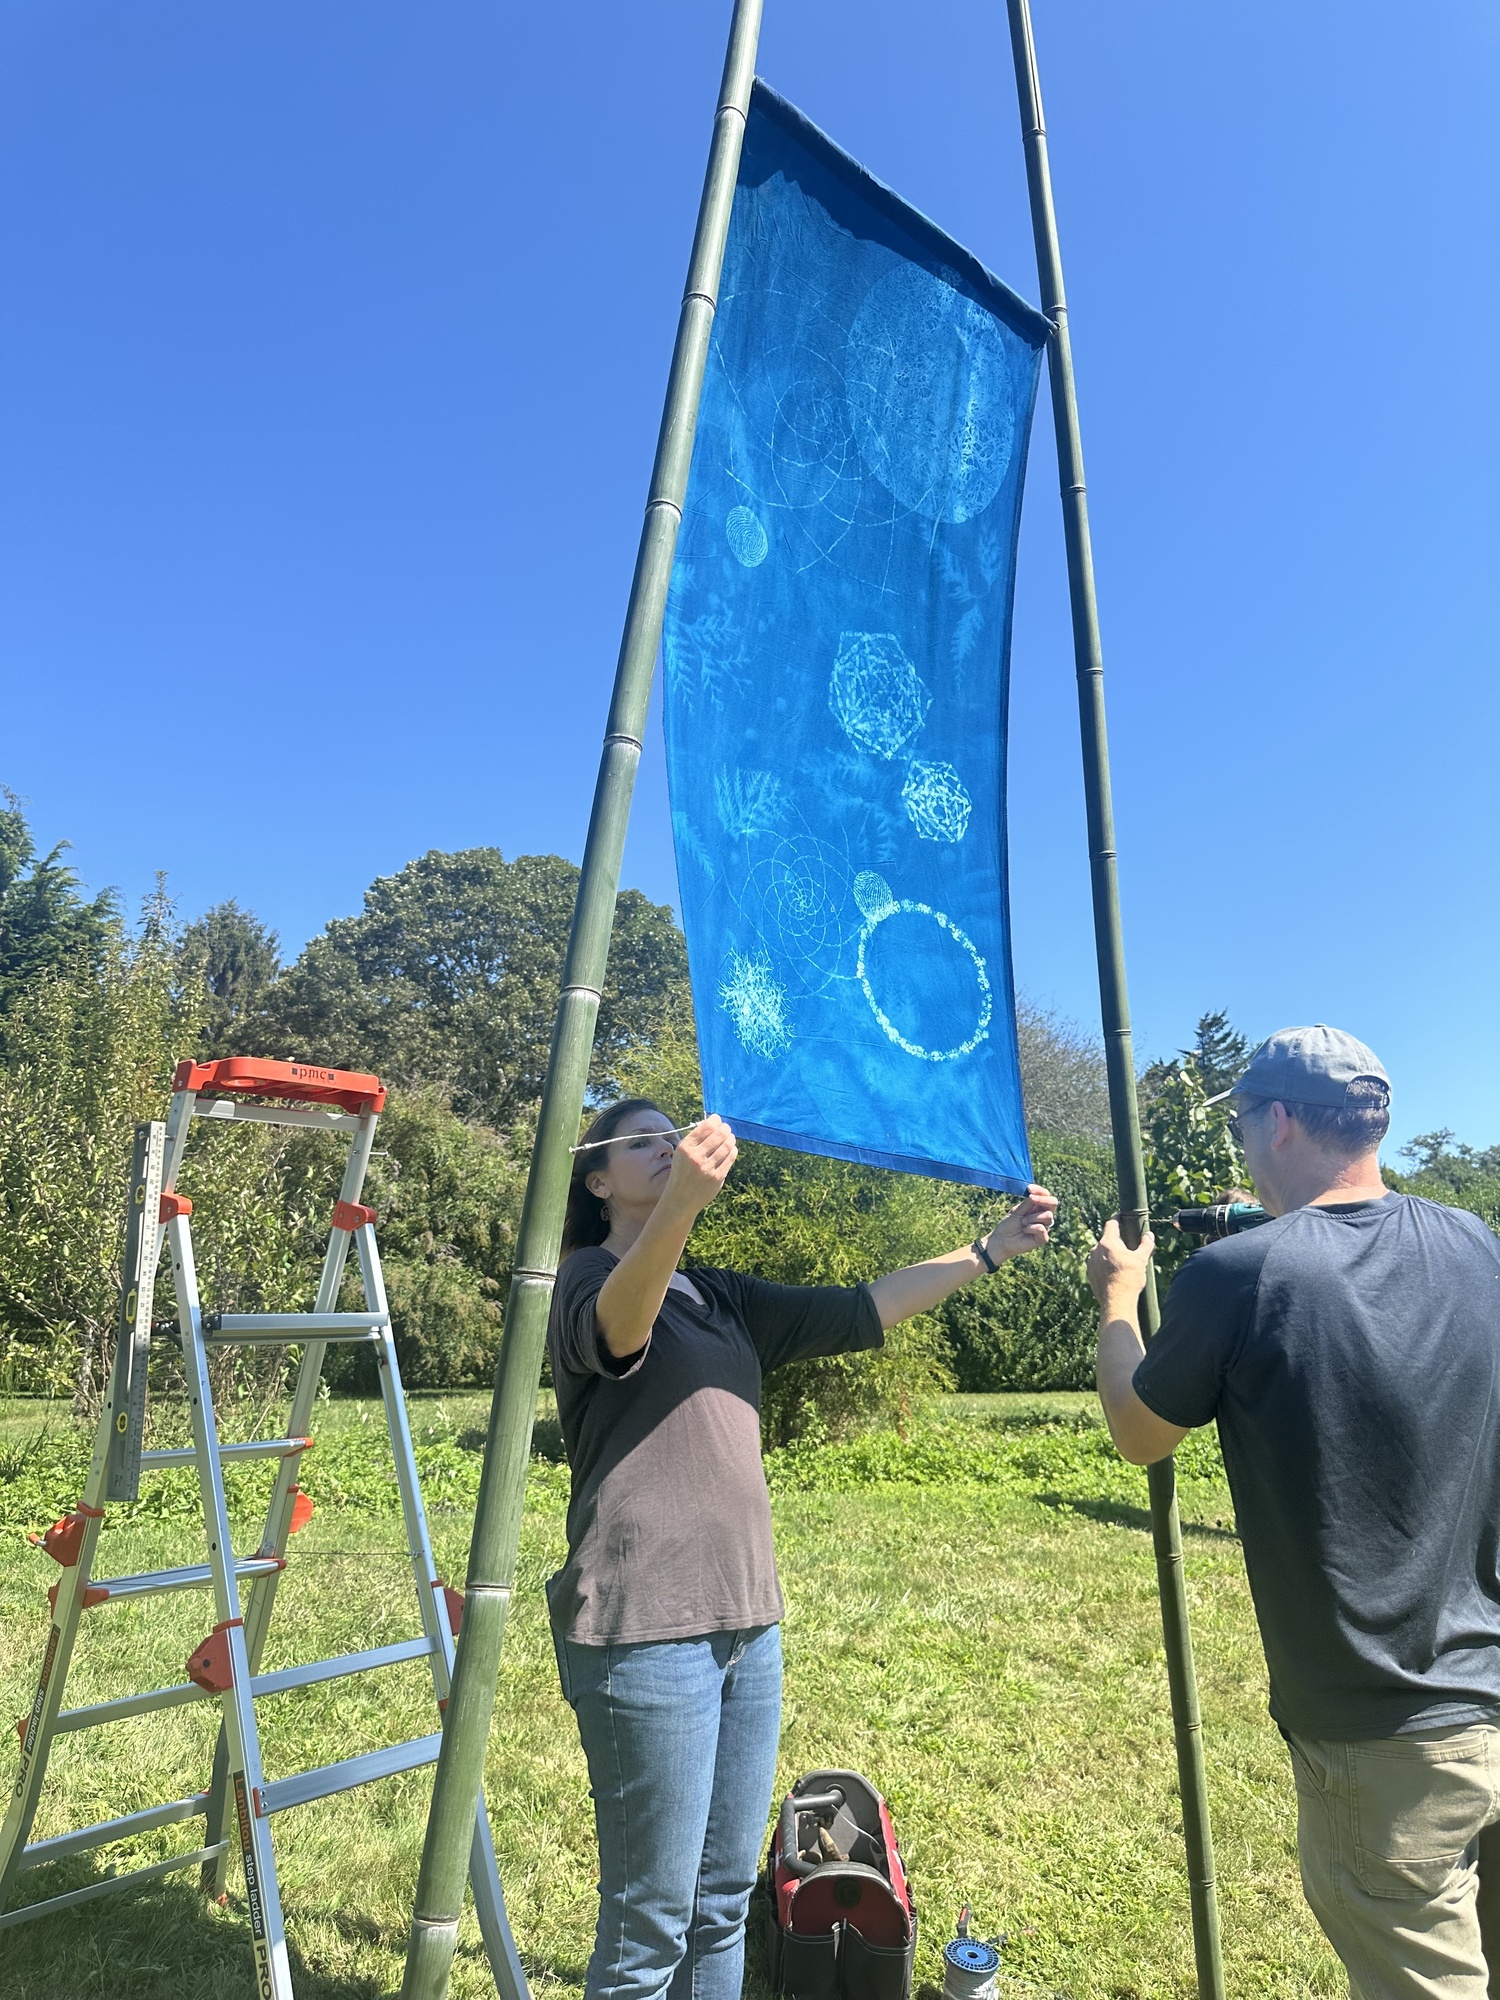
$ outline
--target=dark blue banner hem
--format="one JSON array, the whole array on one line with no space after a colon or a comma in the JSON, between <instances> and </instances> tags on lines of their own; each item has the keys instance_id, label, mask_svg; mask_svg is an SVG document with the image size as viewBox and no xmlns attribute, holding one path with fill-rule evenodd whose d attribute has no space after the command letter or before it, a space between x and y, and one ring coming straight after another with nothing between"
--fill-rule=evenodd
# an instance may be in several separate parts
<instances>
[{"instance_id":1,"label":"dark blue banner hem","mask_svg":"<svg viewBox=\"0 0 1500 2000\"><path fill-rule=\"evenodd\" d=\"M1029 1182L928 1159L838 1143L761 1125L732 1117L728 1118L736 1137L786 1150L845 1160L851 1163L979 1187L1018 1196L1026 1194Z\"/></svg>"},{"instance_id":2,"label":"dark blue banner hem","mask_svg":"<svg viewBox=\"0 0 1500 2000\"><path fill-rule=\"evenodd\" d=\"M976 295L1034 346L1044 348L1054 324L931 220L867 170L800 111L757 76L752 90L752 109L769 118L862 201L924 247L955 276L973 288Z\"/></svg>"}]
</instances>

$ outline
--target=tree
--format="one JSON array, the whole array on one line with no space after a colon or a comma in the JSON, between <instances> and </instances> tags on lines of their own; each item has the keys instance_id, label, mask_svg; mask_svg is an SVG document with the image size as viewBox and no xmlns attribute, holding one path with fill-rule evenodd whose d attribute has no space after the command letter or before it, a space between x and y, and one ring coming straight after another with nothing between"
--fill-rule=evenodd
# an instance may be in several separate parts
<instances>
[{"instance_id":1,"label":"tree","mask_svg":"<svg viewBox=\"0 0 1500 2000\"><path fill-rule=\"evenodd\" d=\"M206 1056L244 1053L237 1044L264 1008L267 994L280 969L279 938L233 898L213 907L183 930L179 951L182 980L203 988L205 999L200 1016L202 1023L200 1052Z\"/></svg>"},{"instance_id":2,"label":"tree","mask_svg":"<svg viewBox=\"0 0 1500 2000\"><path fill-rule=\"evenodd\" d=\"M294 1055L343 1067L373 1069L387 1082L436 1086L459 1114L504 1131L541 1094L579 870L558 856L524 856L507 863L497 848L476 848L452 854L434 850L370 886L361 915L331 922L271 988L256 1028L260 1052ZM596 1089L609 1090L623 1058L689 1007L684 940L669 911L628 890L619 897L591 1076Z\"/></svg>"},{"instance_id":3,"label":"tree","mask_svg":"<svg viewBox=\"0 0 1500 2000\"><path fill-rule=\"evenodd\" d=\"M381 1252L402 1378L410 1388L488 1381L498 1353L505 1288L509 1277L526 1175L526 1148L457 1119L440 1093L430 1089L412 1093L395 1091L388 1097L363 1198L378 1209ZM329 1381L370 1391L379 1389L374 1350L352 1346L329 1351Z\"/></svg>"},{"instance_id":4,"label":"tree","mask_svg":"<svg viewBox=\"0 0 1500 2000\"><path fill-rule=\"evenodd\" d=\"M1162 1291L1196 1244L1172 1228L1159 1226L1159 1219L1181 1208L1207 1205L1230 1190L1246 1184L1246 1166L1229 1129L1229 1108L1223 1103L1211 1105L1196 1059L1188 1055L1181 1063L1165 1066L1165 1075L1146 1112L1144 1131L1148 1194L1157 1243L1155 1262L1159 1287Z\"/></svg>"},{"instance_id":5,"label":"tree","mask_svg":"<svg viewBox=\"0 0 1500 2000\"><path fill-rule=\"evenodd\" d=\"M1047 1248L1006 1263L998 1274L953 1294L938 1310L949 1341L957 1387L964 1391L1083 1389L1093 1386L1098 1314L1086 1276L1086 1259L1105 1222L1119 1205L1111 1150L1100 1142L1035 1133L1032 1140L1034 1172L1059 1198L1058 1217ZM983 1195L974 1201L974 1229L994 1219L996 1198Z\"/></svg>"},{"instance_id":6,"label":"tree","mask_svg":"<svg viewBox=\"0 0 1500 2000\"><path fill-rule=\"evenodd\" d=\"M118 925L118 910L113 893L106 891L88 901L80 892L75 871L60 860L68 843L60 843L39 859L20 800L8 789L0 788L0 949L0 1017L9 1013L18 994L41 975L60 972L78 959L97 964Z\"/></svg>"},{"instance_id":7,"label":"tree","mask_svg":"<svg viewBox=\"0 0 1500 2000\"><path fill-rule=\"evenodd\" d=\"M1093 1141L1107 1140L1111 1133L1107 1073L1102 1043L1053 1011L1045 1009L1021 996L1017 1001L1018 1042L1027 1125L1033 1131Z\"/></svg>"},{"instance_id":8,"label":"tree","mask_svg":"<svg viewBox=\"0 0 1500 2000\"><path fill-rule=\"evenodd\" d=\"M1418 1136L1400 1149L1400 1156L1411 1163L1410 1171L1404 1175L1386 1171L1386 1179L1397 1189L1480 1214L1490 1227L1500 1233L1500 1146L1479 1150L1455 1140L1453 1130L1445 1128Z\"/></svg>"},{"instance_id":9,"label":"tree","mask_svg":"<svg viewBox=\"0 0 1500 2000\"><path fill-rule=\"evenodd\" d=\"M1179 1072L1182 1061L1192 1061L1206 1096L1214 1096L1231 1088L1245 1071L1254 1045L1231 1024L1227 1012L1221 1010L1200 1015L1192 1047L1178 1051L1175 1059L1156 1061L1149 1065L1140 1077L1139 1092L1143 1113L1150 1104L1158 1088Z\"/></svg>"},{"instance_id":10,"label":"tree","mask_svg":"<svg viewBox=\"0 0 1500 2000\"><path fill-rule=\"evenodd\" d=\"M1214 1096L1232 1087L1243 1074L1253 1049L1249 1039L1232 1026L1226 1011L1221 1010L1199 1016L1192 1050L1180 1052L1194 1061L1198 1077L1207 1095Z\"/></svg>"},{"instance_id":11,"label":"tree","mask_svg":"<svg viewBox=\"0 0 1500 2000\"><path fill-rule=\"evenodd\" d=\"M197 1041L195 996L180 989L170 907L159 889L133 935L117 925L106 933L95 964L76 957L59 971L34 975L17 993L8 1019L7 1060L0 1072L0 1356L14 1381L71 1391L80 1414L95 1409L119 1303L125 1198L134 1124L164 1115L174 1063ZM221 1309L277 1309L293 1300L309 1225L307 1203L281 1170L276 1137L262 1127L217 1131L191 1154L180 1185L202 1205L194 1231L206 1296ZM170 1271L164 1268L158 1280L159 1310L170 1307Z\"/></svg>"}]
</instances>

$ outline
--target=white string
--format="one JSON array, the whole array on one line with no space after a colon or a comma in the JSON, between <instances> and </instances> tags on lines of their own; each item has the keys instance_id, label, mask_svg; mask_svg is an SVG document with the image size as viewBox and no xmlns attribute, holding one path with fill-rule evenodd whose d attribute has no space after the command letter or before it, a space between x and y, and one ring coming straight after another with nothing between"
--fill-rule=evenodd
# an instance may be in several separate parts
<instances>
[{"instance_id":1,"label":"white string","mask_svg":"<svg viewBox=\"0 0 1500 2000\"><path fill-rule=\"evenodd\" d=\"M657 1138L669 1136L682 1136L695 1128L686 1127L657 1132L625 1132L592 1142L581 1143L570 1148L570 1153L574 1154L617 1143L633 1138Z\"/></svg>"}]
</instances>

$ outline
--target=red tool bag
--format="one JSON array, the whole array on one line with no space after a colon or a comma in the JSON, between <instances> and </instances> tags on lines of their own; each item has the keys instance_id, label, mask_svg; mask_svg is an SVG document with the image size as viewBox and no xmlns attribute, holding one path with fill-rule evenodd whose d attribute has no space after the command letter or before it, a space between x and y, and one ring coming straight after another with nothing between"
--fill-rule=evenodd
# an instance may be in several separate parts
<instances>
[{"instance_id":1,"label":"red tool bag","mask_svg":"<svg viewBox=\"0 0 1500 2000\"><path fill-rule=\"evenodd\" d=\"M917 1922L885 1799L861 1775L850 1771L820 1769L802 1777L785 1800L768 1856L770 1970L773 1991L796 2000L909 2000L915 1951Z\"/></svg>"}]
</instances>

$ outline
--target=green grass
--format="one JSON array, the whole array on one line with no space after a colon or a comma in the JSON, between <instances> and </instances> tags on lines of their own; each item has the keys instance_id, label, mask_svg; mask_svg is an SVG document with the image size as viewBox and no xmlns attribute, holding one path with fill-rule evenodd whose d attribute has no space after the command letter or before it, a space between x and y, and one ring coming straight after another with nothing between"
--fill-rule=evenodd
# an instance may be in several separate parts
<instances>
[{"instance_id":1,"label":"green grass","mask_svg":"<svg viewBox=\"0 0 1500 2000\"><path fill-rule=\"evenodd\" d=\"M1084 1397L956 1398L913 1435L775 1456L771 1467L780 1560L789 1603L782 1783L820 1763L863 1768L889 1796L922 1916L918 1979L932 1980L959 1901L968 1897L986 1931L1006 1931L1010 1992L1088 2000L1161 2000L1195 1991L1172 1749L1143 1476L1114 1459ZM1334 1995L1344 1986L1297 1889L1290 1772L1265 1708L1264 1672L1217 1453L1199 1440L1184 1465L1189 1577L1207 1732L1229 1990L1235 1995ZM486 1782L509 1908L534 1991L549 2000L580 1990L590 1942L595 1862L585 1766L556 1679L539 1586L562 1556L565 1472L545 1462L535 1468ZM431 1774L418 1772L280 1816L274 1828L297 1990L311 2000L370 2000L398 1989ZM2 2000L235 2000L251 1994L248 1945L236 1881L226 1908L205 1904L184 1875L0 1934ZM379 1475L371 1406L334 1400L319 1413L322 1500L282 1582L270 1666L406 1636L416 1629L393 1489ZM41 1424L40 1405L9 1402L0 1417L0 1717L30 1705L54 1567L19 1532L72 1503L77 1445L55 1419L45 1451L24 1455ZM203 1784L215 1722L207 1706L114 1726L58 1745L37 1836L179 1795ZM259 1704L270 1777L428 1730L432 1697L421 1668L410 1666ZM70 1703L174 1681L209 1620L201 1592L90 1613L70 1684ZM462 1578L484 1397L414 1398L441 1571ZM109 1530L100 1573L199 1559L195 1522L175 1499L166 1518L142 1510ZM195 1843L173 1830L59 1867L60 1887ZM470 1919L452 1981L456 1996L493 1992ZM556 1449L545 1408L537 1443Z\"/></svg>"}]
</instances>

